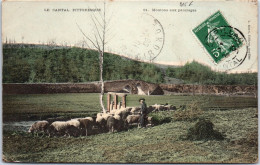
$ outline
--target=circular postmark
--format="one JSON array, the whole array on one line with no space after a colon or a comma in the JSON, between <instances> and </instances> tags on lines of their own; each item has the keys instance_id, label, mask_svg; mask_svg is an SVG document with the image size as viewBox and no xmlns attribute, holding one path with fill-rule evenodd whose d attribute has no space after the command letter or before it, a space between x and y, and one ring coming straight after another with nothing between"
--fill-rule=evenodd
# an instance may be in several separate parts
<instances>
[{"instance_id":1,"label":"circular postmark","mask_svg":"<svg viewBox=\"0 0 260 165\"><path fill-rule=\"evenodd\" d=\"M131 46L133 47L132 52L132 57L139 60L147 61L151 62L157 58L161 52L163 48L165 39L165 35L163 27L159 20L154 17L154 16L147 14L142 14L138 19L139 24L137 25L140 26L136 29L140 29L138 31L137 37L136 35L135 40Z\"/></svg>"},{"instance_id":2,"label":"circular postmark","mask_svg":"<svg viewBox=\"0 0 260 165\"><path fill-rule=\"evenodd\" d=\"M248 50L247 41L245 37L241 31L231 26L219 26L221 27L216 27L210 31L209 32L205 38L204 42L207 46L207 50L211 50L209 52L211 56L214 60L217 67L217 70L228 71L232 69L236 68L242 64L245 60L247 56Z\"/></svg>"}]
</instances>

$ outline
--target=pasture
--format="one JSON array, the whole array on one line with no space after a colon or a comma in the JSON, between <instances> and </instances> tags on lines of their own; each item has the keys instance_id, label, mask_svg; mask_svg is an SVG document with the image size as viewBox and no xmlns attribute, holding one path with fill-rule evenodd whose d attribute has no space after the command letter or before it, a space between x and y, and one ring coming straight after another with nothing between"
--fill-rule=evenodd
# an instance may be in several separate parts
<instances>
[{"instance_id":1,"label":"pasture","mask_svg":"<svg viewBox=\"0 0 260 165\"><path fill-rule=\"evenodd\" d=\"M92 116L101 111L101 108L99 104L99 94L95 93L71 93L69 94L39 94L17 95L3 95L3 120L6 121L29 120L38 120L45 119L49 117L53 117L62 116L66 118L70 118L84 116ZM253 107L257 107L257 98L251 97L236 97L214 96L179 96L169 95L159 96L153 95L149 96L127 95L127 106L140 106L138 100L142 97L146 99L147 105L158 104L163 104L168 103L176 106L177 107L188 104L193 101L197 101L200 103L204 110L222 110L244 108ZM106 94L104 97L104 104L106 107Z\"/></svg>"},{"instance_id":2,"label":"pasture","mask_svg":"<svg viewBox=\"0 0 260 165\"><path fill-rule=\"evenodd\" d=\"M190 121L178 121L174 119L174 115L175 111L162 112L161 114L172 118L171 122L144 129L133 128L126 131L115 133L107 133L84 137L57 137L37 136L15 130L12 131L3 129L3 157L5 161L34 162L69 162L73 163L82 162L95 163L93 162L106 163L195 163L201 162L208 163L251 163L257 161L257 138L258 118L254 116L257 112L257 98L245 97L202 96L172 96L144 96L148 105L169 103L177 107L188 104L194 101L200 102L203 112L199 117L211 120L214 124L216 129L225 135L225 140L221 141L214 140L202 141L192 141L183 139L189 128L195 124L198 119ZM101 110L99 104L99 94L45 94L43 95L3 95L3 122L7 121L42 120L51 117L58 117L62 116L66 118L93 116ZM127 106L139 106L138 100L141 96L133 95L127 95Z\"/></svg>"}]
</instances>

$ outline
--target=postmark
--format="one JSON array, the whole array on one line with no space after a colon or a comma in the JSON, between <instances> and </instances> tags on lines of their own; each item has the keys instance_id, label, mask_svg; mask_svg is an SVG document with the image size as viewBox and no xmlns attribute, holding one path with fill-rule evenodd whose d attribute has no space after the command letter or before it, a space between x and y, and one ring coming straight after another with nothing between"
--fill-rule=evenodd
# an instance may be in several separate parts
<instances>
[{"instance_id":1,"label":"postmark","mask_svg":"<svg viewBox=\"0 0 260 165\"><path fill-rule=\"evenodd\" d=\"M235 68L239 66L243 63L246 58L247 54L247 42L245 37L241 31L234 27L230 26L220 11L218 11L207 19L195 28L192 31L203 46L207 53L213 61L213 62L217 67L218 70L227 71Z\"/></svg>"},{"instance_id":2,"label":"postmark","mask_svg":"<svg viewBox=\"0 0 260 165\"><path fill-rule=\"evenodd\" d=\"M141 30L136 38L136 39L132 46L134 47L134 52L133 50L134 57L136 57L140 59L140 60L152 62L159 56L162 50L164 45L165 37L164 29L160 21L153 16L148 14L142 14L142 15L139 19L140 24L138 25L142 26Z\"/></svg>"}]
</instances>

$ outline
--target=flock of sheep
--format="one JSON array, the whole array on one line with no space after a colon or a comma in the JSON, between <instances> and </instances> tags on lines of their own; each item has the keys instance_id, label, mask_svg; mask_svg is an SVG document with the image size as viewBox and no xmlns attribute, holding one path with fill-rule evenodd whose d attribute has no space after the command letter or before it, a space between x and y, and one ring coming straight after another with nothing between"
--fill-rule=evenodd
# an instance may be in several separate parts
<instances>
[{"instance_id":1,"label":"flock of sheep","mask_svg":"<svg viewBox=\"0 0 260 165\"><path fill-rule=\"evenodd\" d=\"M38 121L33 124L30 128L28 132L33 133L37 133L37 134L41 132L50 136L75 136L73 137L82 136L87 136L100 133L120 131L127 130L130 125L134 125L139 123L140 119L140 114L141 108L137 107L128 107L122 109L116 110L112 110L108 113L98 113L96 117L77 118L66 121L57 121L51 122L46 120L42 121ZM176 110L176 107L168 104L163 105L155 104L147 108L147 114L154 111L171 110ZM152 125L152 118L148 116L146 124Z\"/></svg>"}]
</instances>

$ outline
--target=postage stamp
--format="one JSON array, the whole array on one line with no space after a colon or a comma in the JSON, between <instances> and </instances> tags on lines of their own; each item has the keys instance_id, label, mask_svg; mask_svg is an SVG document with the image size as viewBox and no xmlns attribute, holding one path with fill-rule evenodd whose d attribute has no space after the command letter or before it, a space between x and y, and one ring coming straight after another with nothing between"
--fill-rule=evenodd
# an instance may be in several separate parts
<instances>
[{"instance_id":1,"label":"postage stamp","mask_svg":"<svg viewBox=\"0 0 260 165\"><path fill-rule=\"evenodd\" d=\"M242 46L244 42L244 38L240 34L239 36L239 31L228 24L228 23L220 11L218 11L212 15L207 19L191 31L193 31L193 32L207 51L214 61L217 64L224 60L226 56L227 57L233 52L238 51L238 49Z\"/></svg>"}]
</instances>

